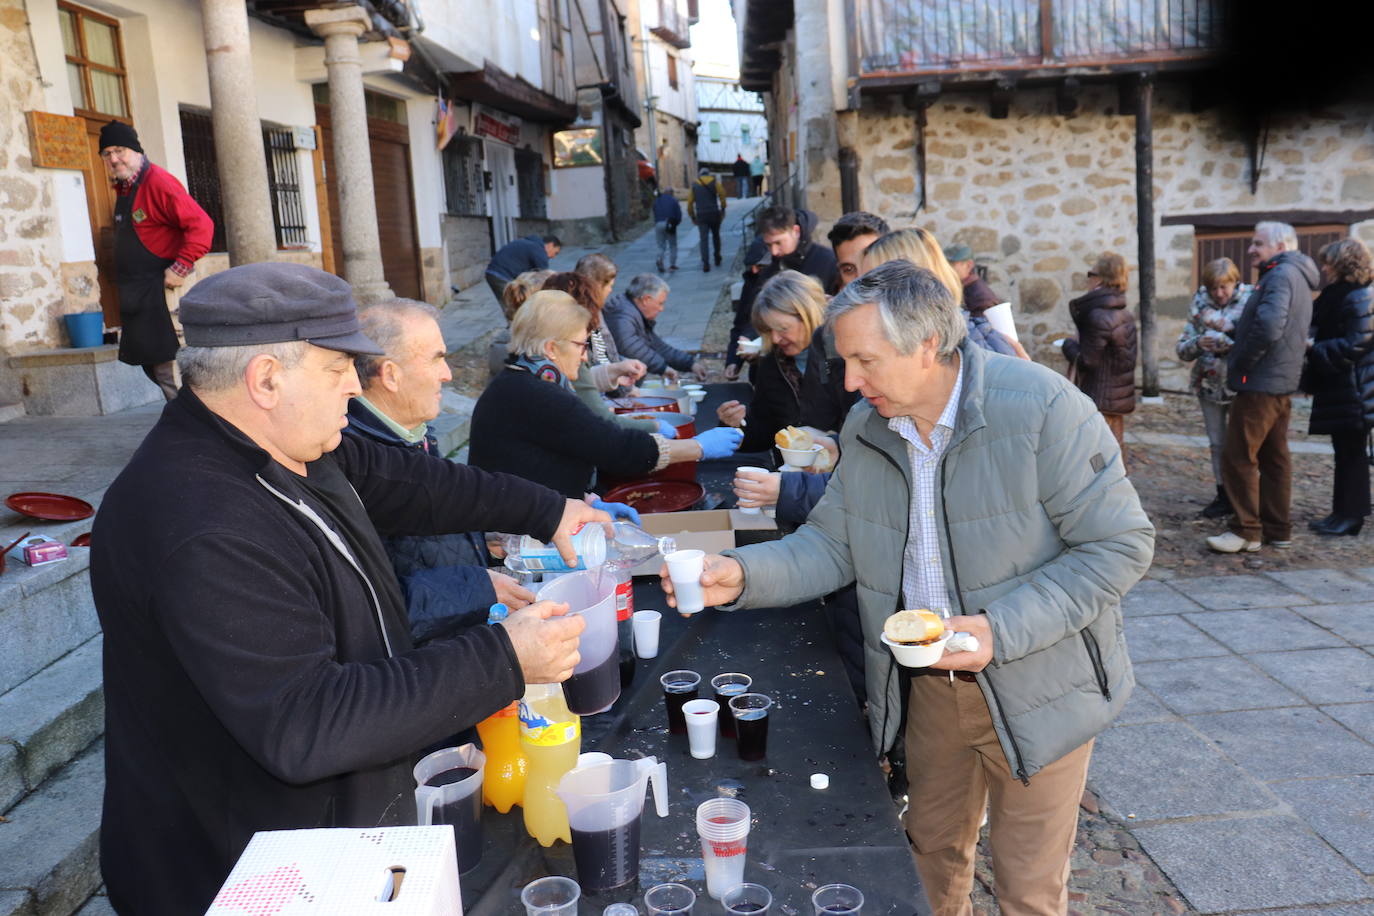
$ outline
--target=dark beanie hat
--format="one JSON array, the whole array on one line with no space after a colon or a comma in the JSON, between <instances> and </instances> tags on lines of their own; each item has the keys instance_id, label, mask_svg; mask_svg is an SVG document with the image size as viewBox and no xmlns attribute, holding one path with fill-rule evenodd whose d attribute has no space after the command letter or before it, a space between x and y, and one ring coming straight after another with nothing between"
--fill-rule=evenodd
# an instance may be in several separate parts
<instances>
[{"instance_id":1,"label":"dark beanie hat","mask_svg":"<svg viewBox=\"0 0 1374 916\"><path fill-rule=\"evenodd\" d=\"M99 139L100 151L112 146L124 147L138 152L143 153L137 134L133 127L120 121L111 121L101 129Z\"/></svg>"}]
</instances>

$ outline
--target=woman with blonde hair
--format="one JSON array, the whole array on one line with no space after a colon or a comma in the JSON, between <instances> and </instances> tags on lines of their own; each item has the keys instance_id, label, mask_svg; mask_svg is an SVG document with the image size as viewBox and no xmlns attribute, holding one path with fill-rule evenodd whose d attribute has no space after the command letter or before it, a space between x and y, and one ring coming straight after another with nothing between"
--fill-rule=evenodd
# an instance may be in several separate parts
<instances>
[{"instance_id":1,"label":"woman with blonde hair","mask_svg":"<svg viewBox=\"0 0 1374 916\"><path fill-rule=\"evenodd\" d=\"M781 429L799 423L801 382L810 354L808 349L814 332L821 326L827 300L823 288L814 277L791 270L784 270L767 281L754 301L752 320L762 339L761 352L753 374L754 396L748 408L734 400L725 402L717 410L718 419L725 426L745 428L743 450L762 451L772 447L774 434Z\"/></svg>"},{"instance_id":2,"label":"woman with blonde hair","mask_svg":"<svg viewBox=\"0 0 1374 916\"><path fill-rule=\"evenodd\" d=\"M1328 284L1314 302L1311 342L1301 387L1313 395L1309 434L1330 434L1335 458L1332 514L1309 526L1319 534L1357 536L1370 509L1370 465L1364 451L1369 431L1374 425L1374 275L1374 262L1367 247L1360 240L1348 237L1322 247L1317 258Z\"/></svg>"},{"instance_id":3,"label":"woman with blonde hair","mask_svg":"<svg viewBox=\"0 0 1374 916\"><path fill-rule=\"evenodd\" d=\"M1124 452L1124 416L1136 408L1134 375L1138 345L1136 322L1126 303L1127 267L1123 257L1109 251L1100 256L1087 273L1088 292L1069 303L1070 313L1078 330L1078 336L1065 339L1062 351L1070 363L1077 386L1094 401Z\"/></svg>"},{"instance_id":4,"label":"woman with blonde hair","mask_svg":"<svg viewBox=\"0 0 1374 916\"><path fill-rule=\"evenodd\" d=\"M1187 321L1175 348L1180 360L1194 362L1190 377L1190 386L1197 395L1209 443L1216 493L1215 499L1200 512L1204 518L1221 518L1231 514L1232 509L1221 479L1221 462L1230 403L1233 395L1226 385L1227 357L1233 343L1232 332L1254 286L1240 282L1240 271L1231 259L1223 257L1209 262L1201 271L1201 284L1194 296Z\"/></svg>"}]
</instances>

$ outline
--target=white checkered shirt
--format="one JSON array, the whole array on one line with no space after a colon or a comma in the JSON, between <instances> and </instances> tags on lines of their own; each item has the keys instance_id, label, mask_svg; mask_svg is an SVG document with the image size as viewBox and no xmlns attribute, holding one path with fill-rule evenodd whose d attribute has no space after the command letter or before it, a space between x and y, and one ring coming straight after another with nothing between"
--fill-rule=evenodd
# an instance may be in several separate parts
<instances>
[{"instance_id":1,"label":"white checkered shirt","mask_svg":"<svg viewBox=\"0 0 1374 916\"><path fill-rule=\"evenodd\" d=\"M913 420L905 415L888 420L888 426L905 440L912 479L908 524L908 538L903 557L902 589L905 608L956 608L942 563L936 515L940 500L939 462L950 441L957 416L962 384L962 358L951 394L930 435L931 446L924 445Z\"/></svg>"}]
</instances>

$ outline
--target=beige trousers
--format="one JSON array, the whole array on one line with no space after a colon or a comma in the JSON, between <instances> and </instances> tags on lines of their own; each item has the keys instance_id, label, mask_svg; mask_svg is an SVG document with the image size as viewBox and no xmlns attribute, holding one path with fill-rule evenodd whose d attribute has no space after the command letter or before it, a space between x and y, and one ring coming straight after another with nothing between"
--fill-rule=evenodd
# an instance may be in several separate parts
<instances>
[{"instance_id":1,"label":"beige trousers","mask_svg":"<svg viewBox=\"0 0 1374 916\"><path fill-rule=\"evenodd\" d=\"M935 916L972 916L971 894L981 818L987 809L996 896L1003 916L1063 916L1067 911L1067 884L1078 816L1092 744L1091 740L1033 775L1026 786L1012 773L998 740L986 702L977 683L950 677L946 671L913 677L906 740L910 802L905 826L916 854L917 867Z\"/></svg>"}]
</instances>

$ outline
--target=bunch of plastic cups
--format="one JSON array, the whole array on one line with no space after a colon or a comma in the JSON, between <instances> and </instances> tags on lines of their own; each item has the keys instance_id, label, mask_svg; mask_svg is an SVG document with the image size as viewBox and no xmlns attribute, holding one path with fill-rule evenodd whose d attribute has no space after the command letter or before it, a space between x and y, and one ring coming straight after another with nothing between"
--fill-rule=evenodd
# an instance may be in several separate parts
<instances>
[{"instance_id":1,"label":"bunch of plastic cups","mask_svg":"<svg viewBox=\"0 0 1374 916\"><path fill-rule=\"evenodd\" d=\"M570 878L555 876L536 880L525 887L521 895L527 916L577 916L580 886ZM690 887L679 883L662 883L651 888L643 895L647 916L691 916L698 896ZM861 916L864 897L858 889L844 884L830 884L819 888L811 895L815 916ZM723 909L730 916L768 916L772 903L772 894L765 886L744 882L729 889L719 898ZM612 903L603 910L603 916L638 916L638 911L632 903Z\"/></svg>"}]
</instances>

